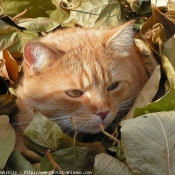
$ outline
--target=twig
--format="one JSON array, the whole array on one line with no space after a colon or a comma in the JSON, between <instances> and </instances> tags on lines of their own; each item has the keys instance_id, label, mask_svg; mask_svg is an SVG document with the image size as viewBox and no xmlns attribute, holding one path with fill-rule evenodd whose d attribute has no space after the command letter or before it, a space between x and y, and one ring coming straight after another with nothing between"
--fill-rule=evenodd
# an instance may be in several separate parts
<instances>
[{"instance_id":1,"label":"twig","mask_svg":"<svg viewBox=\"0 0 175 175\"><path fill-rule=\"evenodd\" d=\"M61 0L60 4L60 8L66 11L66 12L70 12L68 11L73 10L77 8L81 5L82 1L83 0L80 0L78 5L77 6L69 7L66 8L63 4L64 3L63 0Z\"/></svg>"},{"instance_id":2,"label":"twig","mask_svg":"<svg viewBox=\"0 0 175 175\"><path fill-rule=\"evenodd\" d=\"M26 14L28 10L26 8L25 10L11 19L14 21L18 18Z\"/></svg>"},{"instance_id":3,"label":"twig","mask_svg":"<svg viewBox=\"0 0 175 175\"><path fill-rule=\"evenodd\" d=\"M73 147L77 146L76 145L76 141L77 133L77 126L75 122L72 117L70 119L75 128L75 132L74 139Z\"/></svg>"},{"instance_id":4,"label":"twig","mask_svg":"<svg viewBox=\"0 0 175 175\"><path fill-rule=\"evenodd\" d=\"M60 171L62 175L65 175L63 171L60 167L53 159L50 153L50 149L49 148L46 152L46 154L48 157L48 158L50 161L54 169L55 170L53 171L58 170Z\"/></svg>"},{"instance_id":5,"label":"twig","mask_svg":"<svg viewBox=\"0 0 175 175\"><path fill-rule=\"evenodd\" d=\"M108 133L104 130L104 125L103 127L102 123L99 123L99 125L103 133L107 136L113 140L117 142L120 142L120 140L119 140L110 134Z\"/></svg>"}]
</instances>

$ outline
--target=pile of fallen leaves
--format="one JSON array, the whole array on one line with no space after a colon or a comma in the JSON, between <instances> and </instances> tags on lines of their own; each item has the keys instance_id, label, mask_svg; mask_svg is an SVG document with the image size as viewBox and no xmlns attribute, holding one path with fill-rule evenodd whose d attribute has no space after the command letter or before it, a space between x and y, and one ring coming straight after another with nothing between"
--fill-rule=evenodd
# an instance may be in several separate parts
<instances>
[{"instance_id":1,"label":"pile of fallen leaves","mask_svg":"<svg viewBox=\"0 0 175 175\"><path fill-rule=\"evenodd\" d=\"M166 175L175 173L175 79L175 16L175 4L169 0L165 6L157 5L160 7L151 6L151 0L61 0L49 0L45 1L39 0L1 0L0 19L0 174L14 174L18 173L27 174L42 172L60 174L89 174L108 175L119 174L123 175L132 174L151 174L155 175L166 174ZM121 136L118 138L103 131L107 135L113 140L110 147L103 146L100 142L88 143L76 142L76 132L74 139L63 133L57 124L40 114L39 111L34 110L34 119L26 129L23 134L25 145L31 150L21 153L14 150L15 140L15 132L9 122L9 118L13 117L18 110L15 102L16 98L14 90L21 71L22 54L24 45L27 41L34 40L47 34L47 33L60 28L79 26L85 28L113 28L132 19L137 19L134 27L139 31L135 38L135 42L139 49L141 54L145 56L143 63L150 76L148 81L125 118L121 123ZM76 123L72 122L76 129ZM161 3L166 2L160 0Z\"/></svg>"}]
</instances>

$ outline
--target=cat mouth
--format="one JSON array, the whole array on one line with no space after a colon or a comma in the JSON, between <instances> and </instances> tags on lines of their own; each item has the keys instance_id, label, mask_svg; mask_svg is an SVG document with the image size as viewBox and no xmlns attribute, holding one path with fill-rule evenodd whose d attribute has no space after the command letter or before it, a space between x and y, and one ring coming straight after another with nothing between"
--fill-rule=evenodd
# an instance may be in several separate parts
<instances>
[{"instance_id":1,"label":"cat mouth","mask_svg":"<svg viewBox=\"0 0 175 175\"><path fill-rule=\"evenodd\" d=\"M113 115L109 114L107 116L103 121L98 115L93 115L95 114L91 115L88 119L89 120L85 120L83 121L79 119L81 118L73 118L75 119L75 123L77 124L79 132L84 133L89 133L94 134L102 132L102 130L100 126L100 124L102 124L104 129L106 129L114 119Z\"/></svg>"},{"instance_id":2,"label":"cat mouth","mask_svg":"<svg viewBox=\"0 0 175 175\"><path fill-rule=\"evenodd\" d=\"M108 115L103 121L98 115L93 114L85 117L85 115L83 120L82 117L74 116L64 116L64 120L58 120L60 121L56 120L61 118L60 117L52 118L52 120L55 120L62 129L66 131L73 130L71 131L75 130L75 126L78 130L78 132L83 133L89 133L94 134L102 132L102 130L99 125L101 123L105 129L109 126L113 119L113 115L109 114ZM73 119L74 125L71 121L71 117ZM62 117L63 119L63 116Z\"/></svg>"}]
</instances>

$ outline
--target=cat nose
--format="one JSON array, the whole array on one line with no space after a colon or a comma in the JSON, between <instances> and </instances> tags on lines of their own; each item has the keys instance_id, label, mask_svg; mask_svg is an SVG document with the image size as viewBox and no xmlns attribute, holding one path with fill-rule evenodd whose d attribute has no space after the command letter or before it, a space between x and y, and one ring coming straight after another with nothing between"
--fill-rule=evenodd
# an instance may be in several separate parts
<instances>
[{"instance_id":1,"label":"cat nose","mask_svg":"<svg viewBox=\"0 0 175 175\"><path fill-rule=\"evenodd\" d=\"M94 113L99 116L100 116L101 119L104 120L109 112L108 110L106 111L101 111L97 113Z\"/></svg>"}]
</instances>

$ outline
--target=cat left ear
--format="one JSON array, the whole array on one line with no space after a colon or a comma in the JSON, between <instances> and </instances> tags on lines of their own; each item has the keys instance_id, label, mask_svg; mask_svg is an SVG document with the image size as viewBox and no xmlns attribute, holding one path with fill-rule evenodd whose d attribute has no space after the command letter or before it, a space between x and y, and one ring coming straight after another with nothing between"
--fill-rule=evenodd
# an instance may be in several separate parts
<instances>
[{"instance_id":1,"label":"cat left ear","mask_svg":"<svg viewBox=\"0 0 175 175\"><path fill-rule=\"evenodd\" d=\"M56 53L56 51L51 48L50 48L42 43L38 41L31 42L25 45L24 50L24 54L23 52L24 57L24 61L27 72L31 75L38 73L43 68L57 56L55 55L58 55L58 53Z\"/></svg>"},{"instance_id":2,"label":"cat left ear","mask_svg":"<svg viewBox=\"0 0 175 175\"><path fill-rule=\"evenodd\" d=\"M134 43L134 38L133 40L134 33L135 33L133 29L133 25L135 21L133 20L131 21L126 23L113 29L107 31L106 34L106 40L105 42L107 47L111 47L116 50L115 51L119 53L124 55L128 53L124 51L127 51L132 47Z\"/></svg>"}]
</instances>

